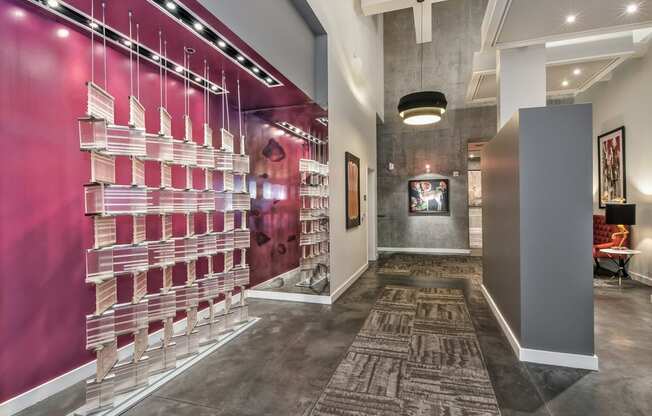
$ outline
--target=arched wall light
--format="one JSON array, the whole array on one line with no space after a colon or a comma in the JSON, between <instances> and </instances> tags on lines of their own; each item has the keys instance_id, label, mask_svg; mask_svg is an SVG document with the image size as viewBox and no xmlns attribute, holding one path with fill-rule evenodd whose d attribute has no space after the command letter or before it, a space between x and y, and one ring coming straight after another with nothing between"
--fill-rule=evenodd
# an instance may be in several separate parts
<instances>
[{"instance_id":1,"label":"arched wall light","mask_svg":"<svg viewBox=\"0 0 652 416\"><path fill-rule=\"evenodd\" d=\"M398 107L399 115L405 124L412 125L427 125L437 123L442 119L447 107L447 101L445 96L442 92L436 91L423 91L423 42L420 46L421 72L421 91L405 95L399 100ZM422 4L421 17L421 27L423 27L423 6ZM420 4L425 0L417 0Z\"/></svg>"}]
</instances>

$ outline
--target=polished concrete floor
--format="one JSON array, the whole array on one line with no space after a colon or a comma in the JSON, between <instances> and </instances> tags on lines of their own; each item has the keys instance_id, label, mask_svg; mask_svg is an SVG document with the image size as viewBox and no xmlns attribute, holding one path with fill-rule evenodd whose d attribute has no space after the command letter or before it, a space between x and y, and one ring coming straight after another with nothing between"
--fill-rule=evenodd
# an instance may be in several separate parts
<instances>
[{"instance_id":1,"label":"polished concrete floor","mask_svg":"<svg viewBox=\"0 0 652 416\"><path fill-rule=\"evenodd\" d=\"M362 324L381 289L388 283L421 286L456 286L464 289L503 416L520 415L652 415L652 307L650 300L652 289L638 285L629 289L607 288L596 289L596 339L601 371L592 372L517 362L476 284L466 279L430 278L427 273L413 277L381 275L376 272L376 265L372 264L369 270L332 306L250 300L251 315L263 318L254 327L192 368L129 411L125 415L305 415L310 411ZM63 415L83 403L83 387L81 383L25 411L20 415Z\"/></svg>"}]
</instances>

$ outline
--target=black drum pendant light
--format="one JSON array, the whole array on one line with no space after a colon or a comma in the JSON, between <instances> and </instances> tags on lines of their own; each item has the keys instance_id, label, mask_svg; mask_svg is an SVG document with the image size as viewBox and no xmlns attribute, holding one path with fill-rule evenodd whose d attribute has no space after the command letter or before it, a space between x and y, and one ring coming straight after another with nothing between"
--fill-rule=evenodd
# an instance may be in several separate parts
<instances>
[{"instance_id":1,"label":"black drum pendant light","mask_svg":"<svg viewBox=\"0 0 652 416\"><path fill-rule=\"evenodd\" d=\"M410 125L424 125L433 124L439 122L446 110L447 102L445 95L437 91L421 91L413 93L407 94L400 99L398 105L398 112L404 123ZM423 89L423 42L420 46L421 72L421 89ZM421 30L423 30L423 7L422 5L421 16ZM423 3L424 0L417 0L418 3Z\"/></svg>"}]
</instances>

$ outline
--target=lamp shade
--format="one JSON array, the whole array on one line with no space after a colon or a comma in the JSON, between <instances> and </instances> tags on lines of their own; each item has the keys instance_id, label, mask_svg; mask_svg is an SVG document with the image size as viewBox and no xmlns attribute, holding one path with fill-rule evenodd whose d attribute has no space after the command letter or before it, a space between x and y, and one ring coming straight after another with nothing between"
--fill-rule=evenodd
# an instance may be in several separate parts
<instances>
[{"instance_id":1,"label":"lamp shade","mask_svg":"<svg viewBox=\"0 0 652 416\"><path fill-rule=\"evenodd\" d=\"M636 225L636 204L606 204L606 223L613 225Z\"/></svg>"},{"instance_id":2,"label":"lamp shade","mask_svg":"<svg viewBox=\"0 0 652 416\"><path fill-rule=\"evenodd\" d=\"M399 101L398 107L398 111L405 124L414 125L423 125L432 124L440 121L447 107L447 100L443 93L435 91L422 91L403 96Z\"/></svg>"}]
</instances>

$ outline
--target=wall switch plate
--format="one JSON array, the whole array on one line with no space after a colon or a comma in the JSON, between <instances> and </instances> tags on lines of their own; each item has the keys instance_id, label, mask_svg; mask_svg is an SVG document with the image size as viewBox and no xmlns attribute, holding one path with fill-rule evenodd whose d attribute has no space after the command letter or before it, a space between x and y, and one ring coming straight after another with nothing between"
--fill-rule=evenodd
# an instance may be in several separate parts
<instances>
[{"instance_id":1,"label":"wall switch plate","mask_svg":"<svg viewBox=\"0 0 652 416\"><path fill-rule=\"evenodd\" d=\"M453 174L454 177L458 177L460 176L460 172L458 171L454 171Z\"/></svg>"},{"instance_id":2,"label":"wall switch plate","mask_svg":"<svg viewBox=\"0 0 652 416\"><path fill-rule=\"evenodd\" d=\"M393 163L391 162L389 162L388 167L389 170L392 171L396 168L395 167Z\"/></svg>"}]
</instances>

